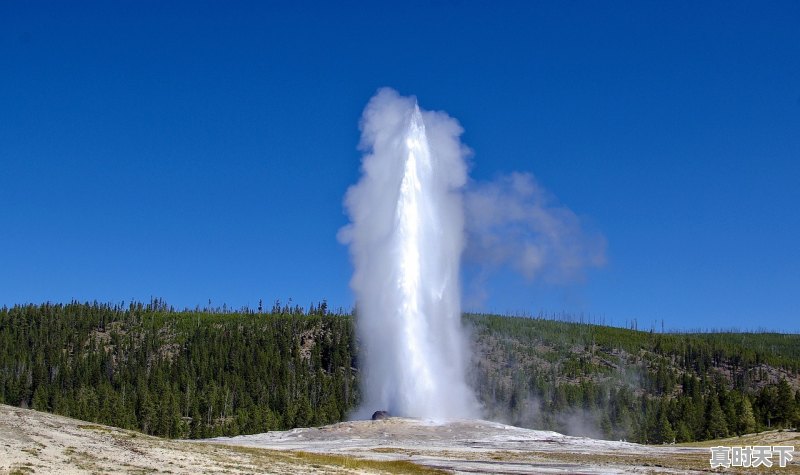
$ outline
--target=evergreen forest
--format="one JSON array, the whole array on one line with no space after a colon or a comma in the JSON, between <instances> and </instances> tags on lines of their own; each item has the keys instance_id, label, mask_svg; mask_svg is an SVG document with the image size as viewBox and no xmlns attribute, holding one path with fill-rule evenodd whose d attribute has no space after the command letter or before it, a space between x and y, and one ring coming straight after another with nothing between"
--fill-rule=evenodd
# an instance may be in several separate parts
<instances>
[{"instance_id":1,"label":"evergreen forest","mask_svg":"<svg viewBox=\"0 0 800 475\"><path fill-rule=\"evenodd\" d=\"M352 314L330 310L324 301L305 308L275 302L271 309L212 309L176 310L157 298L148 303L109 304L87 303L24 305L0 308L0 403L40 410L171 438L199 438L228 436L341 422L359 403L357 341ZM649 443L695 441L800 425L800 335L771 333L662 333L543 318L526 318L468 314L462 319L474 343L469 378L486 413L484 417L520 426L602 438Z\"/></svg>"}]
</instances>

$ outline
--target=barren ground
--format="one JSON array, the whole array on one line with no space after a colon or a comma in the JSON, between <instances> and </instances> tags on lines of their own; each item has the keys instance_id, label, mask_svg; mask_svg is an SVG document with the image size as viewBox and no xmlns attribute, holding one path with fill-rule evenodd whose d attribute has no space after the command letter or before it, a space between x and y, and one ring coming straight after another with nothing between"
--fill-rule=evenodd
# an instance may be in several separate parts
<instances>
[{"instance_id":1,"label":"barren ground","mask_svg":"<svg viewBox=\"0 0 800 475\"><path fill-rule=\"evenodd\" d=\"M796 432L773 432L699 444L651 446L564 436L554 432L529 430L485 421L463 420L440 422L395 418L379 421L346 422L323 427L199 441L167 440L45 413L0 405L0 473L376 473L428 473L441 471L463 473L697 473L710 471L708 445L800 445L800 434ZM772 468L762 473L800 474L800 454L795 451L795 459L786 469Z\"/></svg>"}]
</instances>

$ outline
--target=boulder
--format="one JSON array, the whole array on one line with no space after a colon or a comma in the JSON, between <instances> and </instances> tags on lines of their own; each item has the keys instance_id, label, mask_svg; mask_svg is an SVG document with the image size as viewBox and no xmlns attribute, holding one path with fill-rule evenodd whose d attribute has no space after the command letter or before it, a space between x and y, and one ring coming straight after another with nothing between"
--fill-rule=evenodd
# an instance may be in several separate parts
<instances>
[{"instance_id":1,"label":"boulder","mask_svg":"<svg viewBox=\"0 0 800 475\"><path fill-rule=\"evenodd\" d=\"M379 420L388 419L390 416L389 412L384 410L380 410L375 412L374 412L372 416L372 420Z\"/></svg>"}]
</instances>

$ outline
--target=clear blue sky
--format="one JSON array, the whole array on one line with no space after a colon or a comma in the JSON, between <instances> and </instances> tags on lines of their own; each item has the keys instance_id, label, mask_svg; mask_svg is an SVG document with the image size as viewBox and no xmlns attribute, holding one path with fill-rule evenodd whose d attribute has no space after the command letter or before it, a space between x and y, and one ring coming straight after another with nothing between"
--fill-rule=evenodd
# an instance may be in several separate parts
<instances>
[{"instance_id":1,"label":"clear blue sky","mask_svg":"<svg viewBox=\"0 0 800 475\"><path fill-rule=\"evenodd\" d=\"M527 171L608 240L608 265L590 272L584 282L554 287L499 273L491 283L485 309L500 312L587 312L618 324L637 317L641 328L663 318L668 326L800 329L800 2L463 2L457 0L426 2L11 2L0 2L0 303L83 300L118 301L158 296L179 307L207 304L237 306L291 299L302 305L325 298L334 306L350 307L348 250L336 242L336 230L346 222L341 203L346 188L358 179L357 121L367 101L381 85L417 96L425 109L444 109L467 129L462 139L474 150L471 176L481 180L512 171Z\"/></svg>"}]
</instances>

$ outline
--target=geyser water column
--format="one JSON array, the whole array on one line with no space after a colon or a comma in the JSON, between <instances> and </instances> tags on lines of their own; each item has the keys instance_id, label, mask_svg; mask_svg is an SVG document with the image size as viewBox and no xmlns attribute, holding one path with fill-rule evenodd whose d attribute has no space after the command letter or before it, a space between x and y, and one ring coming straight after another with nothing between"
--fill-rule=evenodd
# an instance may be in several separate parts
<instances>
[{"instance_id":1,"label":"geyser water column","mask_svg":"<svg viewBox=\"0 0 800 475\"><path fill-rule=\"evenodd\" d=\"M466 180L465 149L458 140L462 130L456 121L443 113L421 111L413 98L402 97L390 89L382 89L371 99L364 112L361 123L362 175L358 183L348 190L344 203L351 223L340 231L340 239L349 245L355 269L351 284L356 297L356 324L360 342L359 365L361 370L363 405L356 417L363 417L378 409L387 409L394 415L431 418L473 417L477 415L477 403L464 378L468 347L460 319L459 264L464 242L464 227L461 190Z\"/></svg>"}]
</instances>

